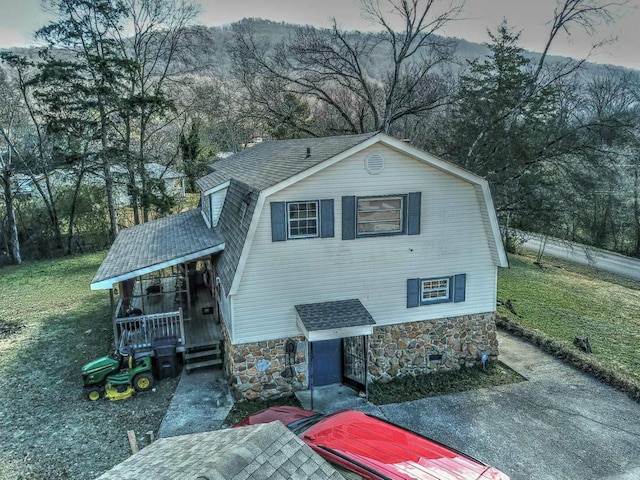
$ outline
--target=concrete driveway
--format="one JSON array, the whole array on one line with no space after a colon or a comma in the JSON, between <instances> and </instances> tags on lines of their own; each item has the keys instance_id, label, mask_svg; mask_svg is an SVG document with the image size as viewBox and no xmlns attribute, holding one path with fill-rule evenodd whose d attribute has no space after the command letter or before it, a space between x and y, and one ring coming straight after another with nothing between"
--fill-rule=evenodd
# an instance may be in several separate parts
<instances>
[{"instance_id":1,"label":"concrete driveway","mask_svg":"<svg viewBox=\"0 0 640 480\"><path fill-rule=\"evenodd\" d=\"M607 479L640 480L640 405L630 400L626 396L546 354L527 343L503 333L499 338L502 361L525 377L527 381L516 384L377 407L343 392L315 392L315 409L328 412L346 408L357 408L373 413L465 452L504 471L514 480Z\"/></svg>"}]
</instances>

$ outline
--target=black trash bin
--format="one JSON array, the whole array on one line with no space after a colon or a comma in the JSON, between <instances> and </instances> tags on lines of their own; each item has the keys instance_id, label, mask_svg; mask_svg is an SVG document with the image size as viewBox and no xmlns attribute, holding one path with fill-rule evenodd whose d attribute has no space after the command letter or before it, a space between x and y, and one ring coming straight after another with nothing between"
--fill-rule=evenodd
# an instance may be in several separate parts
<instances>
[{"instance_id":1,"label":"black trash bin","mask_svg":"<svg viewBox=\"0 0 640 480\"><path fill-rule=\"evenodd\" d=\"M152 345L154 353L154 373L158 380L169 378L177 377L180 373L178 357L176 350L178 341L177 337L173 336L169 336L167 337L160 337L153 340Z\"/></svg>"}]
</instances>

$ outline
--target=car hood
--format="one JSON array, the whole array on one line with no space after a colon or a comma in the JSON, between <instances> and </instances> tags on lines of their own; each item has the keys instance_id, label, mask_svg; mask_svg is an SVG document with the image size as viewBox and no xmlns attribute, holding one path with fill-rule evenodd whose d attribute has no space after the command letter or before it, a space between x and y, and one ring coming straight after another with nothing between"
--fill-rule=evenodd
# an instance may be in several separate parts
<instances>
[{"instance_id":1,"label":"car hood","mask_svg":"<svg viewBox=\"0 0 640 480\"><path fill-rule=\"evenodd\" d=\"M317 415L317 413L294 407L282 406L280 407L273 407L248 416L234 426L238 427L265 423L269 423L278 420L285 425L288 425L296 421L311 417Z\"/></svg>"}]
</instances>

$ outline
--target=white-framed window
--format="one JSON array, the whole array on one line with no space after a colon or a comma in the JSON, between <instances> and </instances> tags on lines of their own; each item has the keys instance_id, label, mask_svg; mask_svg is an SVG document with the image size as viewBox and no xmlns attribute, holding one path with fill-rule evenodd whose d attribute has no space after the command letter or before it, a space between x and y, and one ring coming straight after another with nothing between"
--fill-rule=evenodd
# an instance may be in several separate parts
<instances>
[{"instance_id":1,"label":"white-framed window","mask_svg":"<svg viewBox=\"0 0 640 480\"><path fill-rule=\"evenodd\" d=\"M403 233L404 201L404 196L390 196L388 197L361 197L357 199L357 235L373 235L399 233Z\"/></svg>"},{"instance_id":2,"label":"white-framed window","mask_svg":"<svg viewBox=\"0 0 640 480\"><path fill-rule=\"evenodd\" d=\"M451 293L450 287L451 277L443 277L445 278L425 279L421 279L421 303L442 302L449 301Z\"/></svg>"},{"instance_id":3,"label":"white-framed window","mask_svg":"<svg viewBox=\"0 0 640 480\"><path fill-rule=\"evenodd\" d=\"M288 233L288 238L301 238L318 237L319 214L318 201L307 201L305 202L293 202L287 203Z\"/></svg>"}]
</instances>

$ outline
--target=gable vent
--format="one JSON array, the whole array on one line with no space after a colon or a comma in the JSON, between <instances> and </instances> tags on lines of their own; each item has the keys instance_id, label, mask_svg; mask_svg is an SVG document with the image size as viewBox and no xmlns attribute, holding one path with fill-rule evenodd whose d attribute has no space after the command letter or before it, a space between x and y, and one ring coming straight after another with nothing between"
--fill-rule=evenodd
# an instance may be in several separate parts
<instances>
[{"instance_id":1,"label":"gable vent","mask_svg":"<svg viewBox=\"0 0 640 480\"><path fill-rule=\"evenodd\" d=\"M375 152L367 156L365 160L365 168L368 173L372 175L380 174L384 170L385 160L381 153Z\"/></svg>"}]
</instances>

